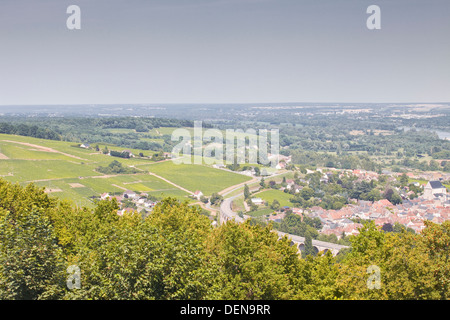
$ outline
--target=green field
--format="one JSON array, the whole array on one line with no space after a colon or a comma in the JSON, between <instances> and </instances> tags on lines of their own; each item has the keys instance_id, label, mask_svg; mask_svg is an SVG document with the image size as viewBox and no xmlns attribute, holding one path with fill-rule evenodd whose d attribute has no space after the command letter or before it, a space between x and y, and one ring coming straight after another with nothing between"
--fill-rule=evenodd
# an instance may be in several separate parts
<instances>
[{"instance_id":1,"label":"green field","mask_svg":"<svg viewBox=\"0 0 450 320\"><path fill-rule=\"evenodd\" d=\"M76 163L62 160L42 160L38 161L32 160L20 160L11 159L7 160L0 160L0 176L5 176L5 179L9 181L26 182L48 179L60 179L81 176L94 176L99 174L94 171L96 165Z\"/></svg>"},{"instance_id":2,"label":"green field","mask_svg":"<svg viewBox=\"0 0 450 320\"><path fill-rule=\"evenodd\" d=\"M25 185L32 182L38 186L42 187L58 198L71 200L81 206L93 206L92 200L88 199L106 192L120 193L127 189L137 192L144 192L159 197L170 196L185 200L189 194L162 180L145 172L132 175L127 174L107 176L94 170L100 166L106 166L115 159L125 166L134 166L155 163L149 160L134 158L129 159L115 158L90 150L77 147L75 143L67 142L46 140L27 137L0 134L0 178ZM108 147L114 150L122 150L116 147ZM141 150L131 149L135 154Z\"/></svg>"},{"instance_id":3,"label":"green field","mask_svg":"<svg viewBox=\"0 0 450 320\"><path fill-rule=\"evenodd\" d=\"M162 162L138 167L141 169L147 170L173 182L174 183L193 192L200 190L206 195L210 195L215 192L218 192L228 187L229 187L252 179L250 177L230 172L201 165L179 164L175 164L170 161Z\"/></svg>"},{"instance_id":4,"label":"green field","mask_svg":"<svg viewBox=\"0 0 450 320\"><path fill-rule=\"evenodd\" d=\"M254 217L259 217L269 215L273 213L275 211L269 208L263 208L252 212L247 212L246 214L251 216Z\"/></svg>"},{"instance_id":5,"label":"green field","mask_svg":"<svg viewBox=\"0 0 450 320\"><path fill-rule=\"evenodd\" d=\"M287 206L292 207L292 203L288 200L293 197L292 195L279 190L271 189L272 190L267 190L257 193L252 196L255 198L260 198L265 201L267 201L269 205L273 202L274 198L278 200L281 206Z\"/></svg>"},{"instance_id":6,"label":"green field","mask_svg":"<svg viewBox=\"0 0 450 320\"><path fill-rule=\"evenodd\" d=\"M169 161L156 163L147 159L134 158L126 159L111 157L90 149L79 148L76 143L38 139L29 137L0 134L0 177L11 182L17 182L23 185L33 182L37 185L45 188L53 195L63 199L69 199L80 205L92 205L90 198L106 192L120 193L127 189L137 192L145 192L151 195L159 197L171 196L180 199L187 199L188 193L167 182L152 175L148 174L148 170L192 192L200 189L206 196L231 186L251 179L247 176L199 165L177 165ZM105 175L96 171L99 166L108 166L113 160L117 160L124 166L134 166L141 171L136 174ZM119 151L125 148L107 146L111 150ZM137 154L142 150L127 149ZM99 143L101 149L105 146ZM144 154L150 153L144 150Z\"/></svg>"}]
</instances>

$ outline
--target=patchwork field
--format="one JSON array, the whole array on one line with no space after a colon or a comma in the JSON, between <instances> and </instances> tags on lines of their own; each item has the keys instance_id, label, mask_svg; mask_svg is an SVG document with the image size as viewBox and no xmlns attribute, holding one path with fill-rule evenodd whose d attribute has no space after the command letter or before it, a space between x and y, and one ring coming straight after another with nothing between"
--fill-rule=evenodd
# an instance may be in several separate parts
<instances>
[{"instance_id":1,"label":"patchwork field","mask_svg":"<svg viewBox=\"0 0 450 320\"><path fill-rule=\"evenodd\" d=\"M259 193L254 194L253 197L257 198L261 198L262 200L266 201L270 204L276 199L278 200L281 206L287 206L292 207L292 203L288 200L294 196L292 194L286 193L282 191L273 189L274 190L269 190L263 191Z\"/></svg>"},{"instance_id":2,"label":"patchwork field","mask_svg":"<svg viewBox=\"0 0 450 320\"><path fill-rule=\"evenodd\" d=\"M111 157L91 149L77 148L75 143L69 142L45 140L27 137L0 134L0 177L11 182L17 182L23 185L33 183L44 188L49 193L59 198L71 200L81 206L92 206L93 202L89 199L94 196L98 196L105 192L118 193L128 190L147 193L160 198L170 196L182 199L188 199L189 191L201 190L206 196L236 184L250 180L249 177L205 166L193 165L176 165L169 161L156 163L146 159L135 158L127 159ZM138 174L116 174L108 175L97 172L96 168L100 166L107 167L113 160L117 160L125 167L134 167L140 170ZM107 146L111 150L121 151L121 147ZM133 153L137 154L142 151L132 149ZM148 170L157 175L148 174ZM148 150L142 153L149 154ZM99 144L101 150L103 145Z\"/></svg>"},{"instance_id":3,"label":"patchwork field","mask_svg":"<svg viewBox=\"0 0 450 320\"><path fill-rule=\"evenodd\" d=\"M139 166L140 169L147 170L169 180L174 183L193 192L199 190L206 195L210 195L215 192L218 192L228 187L251 180L250 177L227 171L213 168L201 165L187 164L175 164L170 161L166 161L149 165Z\"/></svg>"}]
</instances>

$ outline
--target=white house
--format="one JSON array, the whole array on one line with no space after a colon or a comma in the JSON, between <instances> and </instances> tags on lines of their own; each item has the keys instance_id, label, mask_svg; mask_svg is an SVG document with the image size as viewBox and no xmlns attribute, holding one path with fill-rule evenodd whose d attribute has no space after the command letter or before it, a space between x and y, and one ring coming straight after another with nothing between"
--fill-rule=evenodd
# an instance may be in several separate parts
<instances>
[{"instance_id":1,"label":"white house","mask_svg":"<svg viewBox=\"0 0 450 320\"><path fill-rule=\"evenodd\" d=\"M280 162L276 165L276 169L280 170L281 169L285 169L286 165L286 163L284 162Z\"/></svg>"},{"instance_id":2,"label":"white house","mask_svg":"<svg viewBox=\"0 0 450 320\"><path fill-rule=\"evenodd\" d=\"M103 193L100 198L102 199L100 200L104 200L110 198L110 197L109 193Z\"/></svg>"},{"instance_id":3,"label":"white house","mask_svg":"<svg viewBox=\"0 0 450 320\"><path fill-rule=\"evenodd\" d=\"M441 198L441 197L445 199L447 196L447 191L445 186L439 181L429 181L425 187L424 190L423 198L427 200L431 200L435 198Z\"/></svg>"},{"instance_id":4,"label":"white house","mask_svg":"<svg viewBox=\"0 0 450 320\"><path fill-rule=\"evenodd\" d=\"M200 199L203 195L203 193L201 191L197 190L197 192L196 190L192 196L198 200L200 200Z\"/></svg>"},{"instance_id":5,"label":"white house","mask_svg":"<svg viewBox=\"0 0 450 320\"><path fill-rule=\"evenodd\" d=\"M124 192L123 195L124 198L134 199L137 195L134 191L128 190Z\"/></svg>"},{"instance_id":6,"label":"white house","mask_svg":"<svg viewBox=\"0 0 450 320\"><path fill-rule=\"evenodd\" d=\"M264 201L260 198L253 198L252 197L251 202L256 205L260 205L264 204Z\"/></svg>"}]
</instances>

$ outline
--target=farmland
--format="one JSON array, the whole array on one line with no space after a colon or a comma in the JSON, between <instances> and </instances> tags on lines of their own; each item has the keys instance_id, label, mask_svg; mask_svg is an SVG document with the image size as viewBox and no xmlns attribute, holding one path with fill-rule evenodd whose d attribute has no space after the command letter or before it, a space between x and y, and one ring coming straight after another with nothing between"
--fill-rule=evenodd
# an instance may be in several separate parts
<instances>
[{"instance_id":1,"label":"farmland","mask_svg":"<svg viewBox=\"0 0 450 320\"><path fill-rule=\"evenodd\" d=\"M254 197L257 197L271 204L275 199L278 200L281 206L292 206L292 203L288 200L293 197L292 196L291 194L283 192L283 191L272 189L274 190L266 190L259 193L254 194Z\"/></svg>"},{"instance_id":2,"label":"farmland","mask_svg":"<svg viewBox=\"0 0 450 320\"><path fill-rule=\"evenodd\" d=\"M93 149L84 149L71 142L55 141L11 135L0 134L0 178L23 185L33 183L46 189L46 191L59 198L70 200L81 206L93 206L92 197L96 197L106 192L119 194L126 190L131 190L139 193L143 192L158 198L170 196L180 199L187 200L189 195L188 191L201 190L206 196L236 184L247 181L248 177L234 173L205 166L195 165L176 165L169 161L157 163L147 158L136 157L128 159L116 158L97 152ZM120 162L123 166L134 167L140 170L135 174L122 174L106 175L96 171L99 166L108 166L114 159ZM109 145L107 149L121 151L121 148ZM138 154L142 150L130 149L134 154ZM142 152L148 154L148 150Z\"/></svg>"},{"instance_id":3,"label":"farmland","mask_svg":"<svg viewBox=\"0 0 450 320\"><path fill-rule=\"evenodd\" d=\"M251 180L249 176L242 175L219 169L215 169L207 166L190 164L175 164L170 161L166 161L149 165L138 166L138 168L150 171L151 172L163 177L191 191L201 190L206 195L210 195L215 192L218 192L228 187Z\"/></svg>"}]
</instances>

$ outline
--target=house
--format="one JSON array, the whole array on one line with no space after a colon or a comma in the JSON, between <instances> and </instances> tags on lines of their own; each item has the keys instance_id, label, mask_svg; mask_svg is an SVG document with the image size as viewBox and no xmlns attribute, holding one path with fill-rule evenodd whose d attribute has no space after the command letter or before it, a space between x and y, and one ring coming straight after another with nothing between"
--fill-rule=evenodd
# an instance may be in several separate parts
<instances>
[{"instance_id":1,"label":"house","mask_svg":"<svg viewBox=\"0 0 450 320\"><path fill-rule=\"evenodd\" d=\"M429 181L426 185L424 189L424 191L423 198L427 200L431 200L437 197L446 199L447 198L447 194L446 187L439 181L435 180L433 181Z\"/></svg>"},{"instance_id":2,"label":"house","mask_svg":"<svg viewBox=\"0 0 450 320\"><path fill-rule=\"evenodd\" d=\"M284 162L287 163L291 162L292 156L285 156L280 154L279 156L278 154L278 158L280 162Z\"/></svg>"},{"instance_id":3,"label":"house","mask_svg":"<svg viewBox=\"0 0 450 320\"><path fill-rule=\"evenodd\" d=\"M200 199L203 195L203 194L200 190L196 190L198 191L195 191L193 195L191 196L198 200L200 200Z\"/></svg>"},{"instance_id":4,"label":"house","mask_svg":"<svg viewBox=\"0 0 450 320\"><path fill-rule=\"evenodd\" d=\"M110 197L109 193L103 193L100 198L102 199L100 200L105 200L109 198L110 198Z\"/></svg>"},{"instance_id":5,"label":"house","mask_svg":"<svg viewBox=\"0 0 450 320\"><path fill-rule=\"evenodd\" d=\"M286 163L284 162L280 162L276 165L276 169L280 170L281 169L285 169L286 165Z\"/></svg>"},{"instance_id":6,"label":"house","mask_svg":"<svg viewBox=\"0 0 450 320\"><path fill-rule=\"evenodd\" d=\"M281 222L281 220L285 217L285 213L280 213L278 214L274 214L270 215L268 219L269 219L269 221L277 222Z\"/></svg>"},{"instance_id":7,"label":"house","mask_svg":"<svg viewBox=\"0 0 450 320\"><path fill-rule=\"evenodd\" d=\"M260 205L264 204L264 201L260 198L253 198L252 197L251 202L256 205Z\"/></svg>"},{"instance_id":8,"label":"house","mask_svg":"<svg viewBox=\"0 0 450 320\"><path fill-rule=\"evenodd\" d=\"M124 150L120 153L125 154L126 152L129 156L130 157L135 157L135 155L129 150Z\"/></svg>"},{"instance_id":9,"label":"house","mask_svg":"<svg viewBox=\"0 0 450 320\"><path fill-rule=\"evenodd\" d=\"M123 198L134 199L137 195L134 191L128 190L123 193Z\"/></svg>"},{"instance_id":10,"label":"house","mask_svg":"<svg viewBox=\"0 0 450 320\"><path fill-rule=\"evenodd\" d=\"M122 196L115 196L112 198L116 199L116 201L120 204L122 202L123 198Z\"/></svg>"},{"instance_id":11,"label":"house","mask_svg":"<svg viewBox=\"0 0 450 320\"><path fill-rule=\"evenodd\" d=\"M118 215L123 216L124 213L131 213L135 211L134 209L130 208L125 208L123 209L118 211Z\"/></svg>"},{"instance_id":12,"label":"house","mask_svg":"<svg viewBox=\"0 0 450 320\"><path fill-rule=\"evenodd\" d=\"M86 143L84 143L80 145L81 148L85 148L86 149L90 148L90 144Z\"/></svg>"}]
</instances>

